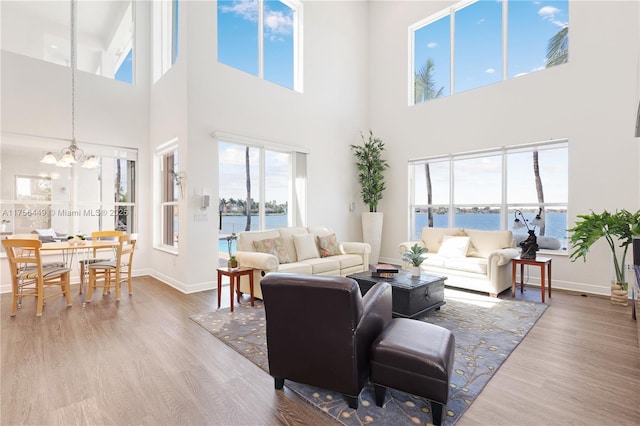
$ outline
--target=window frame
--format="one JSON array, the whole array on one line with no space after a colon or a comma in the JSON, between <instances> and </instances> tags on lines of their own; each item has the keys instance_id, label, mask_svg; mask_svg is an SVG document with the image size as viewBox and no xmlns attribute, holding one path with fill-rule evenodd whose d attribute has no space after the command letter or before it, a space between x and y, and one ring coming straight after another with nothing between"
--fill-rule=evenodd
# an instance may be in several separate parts
<instances>
[{"instance_id":1,"label":"window frame","mask_svg":"<svg viewBox=\"0 0 640 426\"><path fill-rule=\"evenodd\" d=\"M172 210L174 216L177 208L178 224L180 216L180 200L183 194L175 194L175 187L174 182L177 176L181 176L181 172L178 169L177 175L173 176L168 168L168 163L169 159L178 156L178 167L179 165L179 155L178 140L174 139L161 145L156 149L154 165L154 185L155 189L154 216L154 248L163 251L176 255L179 254L179 225L178 228L178 234L173 244L167 244L166 239L169 233L173 234L175 232L173 223L169 224L165 222L165 211ZM173 200L164 199L170 194L173 196Z\"/></svg>"},{"instance_id":2,"label":"window frame","mask_svg":"<svg viewBox=\"0 0 640 426\"><path fill-rule=\"evenodd\" d=\"M273 83L297 92L303 93L303 66L304 62L303 57L303 3L299 0L276 0L293 10L293 22L292 26L293 54L293 87L283 86L264 77L264 38L265 34L264 25L264 6L267 0L255 0L258 5L258 14L257 31L256 35L258 44L258 72L256 76L262 80L269 81ZM233 68L240 69L221 61L219 57L219 46L217 61ZM216 24L218 32L220 27L220 26ZM218 33L218 43L220 43L220 38ZM219 19L219 10L218 15L217 19Z\"/></svg>"},{"instance_id":3,"label":"window frame","mask_svg":"<svg viewBox=\"0 0 640 426\"><path fill-rule=\"evenodd\" d=\"M176 63L178 56L179 26L179 0L163 0L159 1L154 1L152 5L152 25L153 37L151 41L153 58L152 67L152 74L154 84Z\"/></svg>"},{"instance_id":4,"label":"window frame","mask_svg":"<svg viewBox=\"0 0 640 426\"><path fill-rule=\"evenodd\" d=\"M3 172L9 175L3 182L3 197L0 201L0 208L3 218L10 221L9 231L20 233L32 232L34 226L24 226L24 218L46 216L46 221L41 221L43 225L47 224L58 232L67 234L80 233L88 234L93 231L115 229L117 225L117 217L127 214L127 232L133 233L137 232L137 178L136 173L138 149L108 145L96 145L81 141L77 143L88 154L95 155L100 163L100 167L93 169L82 168L79 162L69 169L46 164L42 165L40 160L47 151L58 153L69 145L66 140L7 132L2 132L3 143L0 149L0 162L6 162ZM19 177L42 178L51 177L51 198L47 200L29 200L19 199L15 179ZM114 181L105 181L105 175L110 177L115 174L105 173L105 167L114 167L115 160L126 161L131 167L127 168L127 194L131 199L124 201L119 201L114 190ZM29 166L28 170L14 170L15 167L22 167L10 154L16 150L34 167ZM13 192L7 192L11 186Z\"/></svg>"},{"instance_id":5,"label":"window frame","mask_svg":"<svg viewBox=\"0 0 640 426\"><path fill-rule=\"evenodd\" d=\"M494 82L480 85L459 91L455 91L456 83L455 79L456 69L455 57L456 51L456 13L470 6L484 0L463 0L408 26L408 88L407 86L408 105L412 106L424 103L435 98L420 102L415 102L415 76L416 72L415 53L415 32L445 17L449 16L449 22L450 26L449 33L450 41L449 50L450 66L449 71L450 75L449 80L449 94L443 97L450 96L467 91L506 81L517 77L520 75L509 76L508 70L509 62L509 4L518 0L499 0L502 5L501 19L502 23L501 33L502 41L501 50L502 48L500 69L494 70L501 73L501 78ZM566 27L570 26L570 16L569 12L570 6L570 0L566 0L567 4L567 22Z\"/></svg>"},{"instance_id":6,"label":"window frame","mask_svg":"<svg viewBox=\"0 0 640 426\"><path fill-rule=\"evenodd\" d=\"M557 139L555 140L525 144L472 152L442 155L411 160L408 163L408 179L409 189L408 212L408 230L409 240L419 238L421 230L416 228L417 224L416 217L418 210L447 209L447 227L465 228L456 223L456 210L462 208L471 209L475 207L490 207L499 210L499 230L512 230L513 215L516 209L522 210L526 217L534 215L529 210L541 208L546 213L548 209L562 209L567 213L569 198L569 183L567 178L567 199L548 202L539 202L535 200L528 202L513 202L508 199L508 184L509 180L507 164L509 155L524 152L532 152L537 149L565 148L567 152L567 176L568 178L568 157L569 143L568 139ZM500 186L501 200L496 203L456 203L455 194L456 189L454 171L456 160L477 159L496 156L501 155L500 177ZM416 167L428 163L432 164L436 162L448 162L448 201L428 204L419 204L416 200ZM544 249L540 252L555 254L567 254L567 232L560 240L562 247L558 250L550 250ZM568 214L564 220L568 222Z\"/></svg>"}]
</instances>

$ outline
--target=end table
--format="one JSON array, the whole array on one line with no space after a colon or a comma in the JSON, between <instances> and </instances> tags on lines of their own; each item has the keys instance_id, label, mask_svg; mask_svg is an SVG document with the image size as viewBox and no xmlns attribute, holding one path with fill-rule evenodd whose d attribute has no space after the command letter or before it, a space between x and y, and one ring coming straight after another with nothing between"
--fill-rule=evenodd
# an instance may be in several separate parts
<instances>
[{"instance_id":1,"label":"end table","mask_svg":"<svg viewBox=\"0 0 640 426\"><path fill-rule=\"evenodd\" d=\"M234 312L234 292L237 292L238 304L240 301L240 293L239 288L241 276L245 275L249 276L250 290L250 300L251 306L254 306L254 275L253 277L254 268L245 267L235 268L222 267L217 269L217 289L218 309L221 305L221 298L222 276L228 276L230 279L230 311Z\"/></svg>"},{"instance_id":2,"label":"end table","mask_svg":"<svg viewBox=\"0 0 640 426\"><path fill-rule=\"evenodd\" d=\"M524 259L519 256L512 259L512 297L515 297L516 289L516 273L517 265L520 265L520 289L522 294L524 285L523 280L524 265L540 266L541 298L543 304L545 301L545 265L546 267L546 272L548 283L548 295L551 299L551 258L537 256L535 259Z\"/></svg>"}]
</instances>

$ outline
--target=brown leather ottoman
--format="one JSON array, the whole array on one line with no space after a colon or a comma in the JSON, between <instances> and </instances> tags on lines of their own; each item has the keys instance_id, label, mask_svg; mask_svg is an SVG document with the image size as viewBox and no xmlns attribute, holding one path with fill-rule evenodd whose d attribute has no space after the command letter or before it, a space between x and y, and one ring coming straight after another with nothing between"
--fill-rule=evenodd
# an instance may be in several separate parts
<instances>
[{"instance_id":1,"label":"brown leather ottoman","mask_svg":"<svg viewBox=\"0 0 640 426\"><path fill-rule=\"evenodd\" d=\"M450 331L442 327L417 320L395 317L372 344L371 355L371 381L374 385L376 404L381 407L385 400L386 387L392 388L426 398L431 401L433 423L439 426L442 422L443 410L448 401L449 383L454 366L455 338Z\"/></svg>"}]
</instances>

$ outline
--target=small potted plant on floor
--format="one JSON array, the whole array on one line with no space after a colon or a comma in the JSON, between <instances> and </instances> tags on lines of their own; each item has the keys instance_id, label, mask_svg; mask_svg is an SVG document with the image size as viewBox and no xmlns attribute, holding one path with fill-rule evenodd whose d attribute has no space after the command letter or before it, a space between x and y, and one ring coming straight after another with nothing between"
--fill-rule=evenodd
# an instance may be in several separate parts
<instances>
[{"instance_id":1,"label":"small potted plant on floor","mask_svg":"<svg viewBox=\"0 0 640 426\"><path fill-rule=\"evenodd\" d=\"M403 254L403 261L410 263L412 267L412 276L416 277L420 275L420 267L426 257L424 256L429 250L425 247L420 246L416 243L408 250Z\"/></svg>"}]
</instances>

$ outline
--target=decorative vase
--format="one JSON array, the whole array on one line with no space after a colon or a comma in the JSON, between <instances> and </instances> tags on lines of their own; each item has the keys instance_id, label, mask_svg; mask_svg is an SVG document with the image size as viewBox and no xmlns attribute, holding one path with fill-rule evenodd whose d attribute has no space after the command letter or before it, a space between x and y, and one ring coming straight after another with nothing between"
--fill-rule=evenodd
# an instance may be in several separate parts
<instances>
[{"instance_id":1,"label":"decorative vase","mask_svg":"<svg viewBox=\"0 0 640 426\"><path fill-rule=\"evenodd\" d=\"M378 264L381 243L381 239L383 224L383 213L379 212L364 212L362 215L362 225L363 241L371 246L371 252L369 256L369 264Z\"/></svg>"},{"instance_id":2,"label":"decorative vase","mask_svg":"<svg viewBox=\"0 0 640 426\"><path fill-rule=\"evenodd\" d=\"M420 270L420 266L412 266L411 273L412 277L419 277L421 273Z\"/></svg>"},{"instance_id":3,"label":"decorative vase","mask_svg":"<svg viewBox=\"0 0 640 426\"><path fill-rule=\"evenodd\" d=\"M623 286L619 283L611 286L611 303L616 305L627 306L629 302L628 297L628 290L625 290Z\"/></svg>"},{"instance_id":4,"label":"decorative vase","mask_svg":"<svg viewBox=\"0 0 640 426\"><path fill-rule=\"evenodd\" d=\"M236 258L234 257L233 257L229 259L228 264L228 268L237 268L238 266L238 262Z\"/></svg>"}]
</instances>

